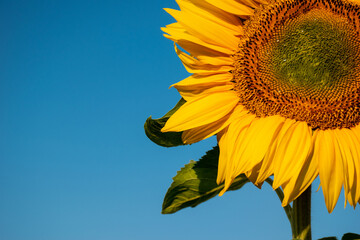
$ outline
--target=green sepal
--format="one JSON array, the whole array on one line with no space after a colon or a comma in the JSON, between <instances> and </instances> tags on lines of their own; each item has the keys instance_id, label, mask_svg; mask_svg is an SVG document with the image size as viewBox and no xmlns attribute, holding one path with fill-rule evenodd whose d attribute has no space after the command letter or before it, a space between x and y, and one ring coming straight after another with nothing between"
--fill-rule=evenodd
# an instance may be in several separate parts
<instances>
[{"instance_id":1,"label":"green sepal","mask_svg":"<svg viewBox=\"0 0 360 240\"><path fill-rule=\"evenodd\" d=\"M360 240L360 236L359 234L351 233L347 233L345 234L344 234L341 240Z\"/></svg>"},{"instance_id":2,"label":"green sepal","mask_svg":"<svg viewBox=\"0 0 360 240\"><path fill-rule=\"evenodd\" d=\"M173 181L165 196L162 208L162 214L169 214L174 213L186 207L194 207L216 196L224 188L224 184L218 185L216 182L218 166L219 151L219 147L215 147L209 151L198 161L191 161L181 169L173 179ZM249 182L248 178L242 174L236 178L228 190L236 190L241 188L245 183Z\"/></svg>"},{"instance_id":3,"label":"green sepal","mask_svg":"<svg viewBox=\"0 0 360 240\"><path fill-rule=\"evenodd\" d=\"M182 97L180 100L173 109L172 109L162 117L158 119L152 119L151 116L147 119L144 125L145 133L150 140L157 144L161 146L168 147L172 147L181 145L185 145L184 144L181 138L182 132L168 132L164 133L160 131L165 125L168 119L186 102Z\"/></svg>"}]
</instances>

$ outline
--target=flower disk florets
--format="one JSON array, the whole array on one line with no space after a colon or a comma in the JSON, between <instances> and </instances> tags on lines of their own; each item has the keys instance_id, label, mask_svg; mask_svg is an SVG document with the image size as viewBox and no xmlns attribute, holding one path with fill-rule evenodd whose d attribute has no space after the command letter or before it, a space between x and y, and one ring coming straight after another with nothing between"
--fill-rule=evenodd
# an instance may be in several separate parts
<instances>
[{"instance_id":1,"label":"flower disk florets","mask_svg":"<svg viewBox=\"0 0 360 240\"><path fill-rule=\"evenodd\" d=\"M260 9L246 25L246 34L242 39L235 57L235 65L234 76L235 90L239 93L240 102L252 113L260 117L278 115L299 121L305 121L313 129L323 129L348 128L356 126L360 121L360 60L360 33L359 6L346 1L330 0L317 1L319 0L303 1L287 1L275 2Z\"/></svg>"}]
</instances>

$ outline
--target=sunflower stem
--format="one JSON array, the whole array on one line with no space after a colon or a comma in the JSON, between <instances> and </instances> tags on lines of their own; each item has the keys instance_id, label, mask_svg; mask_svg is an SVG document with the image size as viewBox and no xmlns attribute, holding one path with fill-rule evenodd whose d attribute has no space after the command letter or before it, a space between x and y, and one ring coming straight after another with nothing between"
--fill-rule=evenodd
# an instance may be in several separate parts
<instances>
[{"instance_id":1,"label":"sunflower stem","mask_svg":"<svg viewBox=\"0 0 360 240\"><path fill-rule=\"evenodd\" d=\"M311 240L311 185L310 185L307 190L304 191L298 198L294 200L293 205L292 221L293 237L294 240Z\"/></svg>"}]
</instances>

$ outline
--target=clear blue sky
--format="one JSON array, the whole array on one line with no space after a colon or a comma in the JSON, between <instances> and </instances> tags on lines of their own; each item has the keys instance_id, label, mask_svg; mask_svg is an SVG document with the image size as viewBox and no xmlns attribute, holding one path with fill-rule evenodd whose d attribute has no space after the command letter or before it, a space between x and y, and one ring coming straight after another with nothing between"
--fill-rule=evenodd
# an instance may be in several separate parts
<instances>
[{"instance_id":1,"label":"clear blue sky","mask_svg":"<svg viewBox=\"0 0 360 240\"><path fill-rule=\"evenodd\" d=\"M191 146L166 149L155 145L146 138L143 129L144 120L149 116L160 117L178 101L180 95L173 89L168 89L169 85L188 76L173 50L173 44L162 36L161 27L174 21L163 11L164 7L176 8L175 0L131 1L120 0L108 1L38 1L34 0L22 1L13 0L0 2L0 229L0 240L123 240L242 239L291 239L290 227L275 193L266 185L261 191L249 184L240 191L228 193L221 197L217 197L193 209L186 209L172 215L160 215L163 197L177 170L192 159L198 159L207 150L216 144L213 138ZM313 194L313 239L333 235L340 237L345 232L360 232L360 209L353 210L349 205L344 211L342 195L332 215L327 213L321 191Z\"/></svg>"}]
</instances>

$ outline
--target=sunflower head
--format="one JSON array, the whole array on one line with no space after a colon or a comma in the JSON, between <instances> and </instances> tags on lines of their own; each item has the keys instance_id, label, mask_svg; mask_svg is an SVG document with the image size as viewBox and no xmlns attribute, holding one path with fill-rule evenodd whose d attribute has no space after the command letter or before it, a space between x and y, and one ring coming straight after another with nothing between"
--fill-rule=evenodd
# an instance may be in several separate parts
<instances>
[{"instance_id":1,"label":"sunflower head","mask_svg":"<svg viewBox=\"0 0 360 240\"><path fill-rule=\"evenodd\" d=\"M285 195L283 206L296 199L319 175L327 207L330 213L334 208L342 188L344 188L346 201L355 206L360 198L360 16L360 5L358 0L270 0L177 0L181 10L166 9L178 21L163 28L166 37L176 42L176 52L191 76L173 85L186 101L166 123L163 132L173 131L182 133L182 142L190 144L217 134L220 151L217 183L226 182L222 195L238 175L245 173L254 184L259 185L270 176L274 177L274 188L282 187Z\"/></svg>"},{"instance_id":2,"label":"sunflower head","mask_svg":"<svg viewBox=\"0 0 360 240\"><path fill-rule=\"evenodd\" d=\"M356 126L360 122L359 110L360 100L358 95L360 80L359 70L360 64L360 40L359 36L360 28L359 24L350 24L350 22L357 23L359 9L348 3L340 1L330 1L326 2L316 1L311 1L307 4L301 4L302 1L283 1L274 2L263 7L246 25L247 30L235 55L235 73L236 89L243 104L254 114L261 117L275 115L279 115L299 121L304 121L314 129L319 128L323 130Z\"/></svg>"}]
</instances>

